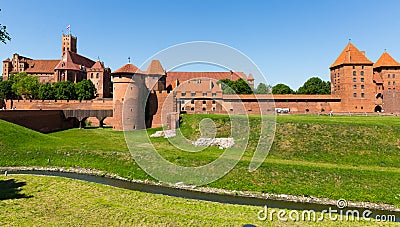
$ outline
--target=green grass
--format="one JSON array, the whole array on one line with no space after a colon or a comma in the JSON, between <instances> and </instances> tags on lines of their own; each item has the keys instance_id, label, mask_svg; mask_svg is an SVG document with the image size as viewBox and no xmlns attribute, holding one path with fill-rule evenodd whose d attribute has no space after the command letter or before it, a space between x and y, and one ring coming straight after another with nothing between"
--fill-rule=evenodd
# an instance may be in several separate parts
<instances>
[{"instance_id":1,"label":"green grass","mask_svg":"<svg viewBox=\"0 0 400 227\"><path fill-rule=\"evenodd\" d=\"M152 194L116 188L103 185L56 177L52 177L21 175L10 175L6 176L0 176L0 184L7 187L0 188L1 192L14 190L14 195L7 198L0 195L0 226L7 226L143 226L152 226L157 225L166 226L242 226L246 224L253 224L257 226L335 226L339 225L364 226L382 224L373 220L348 221L344 218L340 221L331 221L326 213L323 221L317 222L301 220L297 222L290 220L286 222L278 220L276 213L278 209L269 209L270 214L274 210L273 220L262 221L257 219L257 213L263 208L251 206L224 204L212 202L192 200L161 195ZM287 214L291 210L285 210ZM317 217L322 215L318 212Z\"/></svg>"},{"instance_id":2,"label":"green grass","mask_svg":"<svg viewBox=\"0 0 400 227\"><path fill-rule=\"evenodd\" d=\"M238 165L229 174L208 186L236 190L243 190L322 197L337 199L343 198L349 200L393 204L400 207L400 118L375 116L333 116L290 115L277 117L277 125L275 139L269 155L261 167L254 172L248 172L248 167L258 141L261 120L259 116L250 116L251 133L248 148ZM130 179L147 179L154 180L138 167L127 149L123 133L109 129L73 129L44 135L0 120L0 166L56 166L93 168L117 174ZM212 147L200 152L191 152L179 151L164 138L152 138L152 142L163 157L172 162L184 166L199 166L211 162L220 156L223 151ZM217 127L217 136L224 137L231 135L229 119L224 115L183 115L181 130L186 137L193 140L200 136L199 123L204 117L213 119ZM150 134L158 129L149 129Z\"/></svg>"}]
</instances>

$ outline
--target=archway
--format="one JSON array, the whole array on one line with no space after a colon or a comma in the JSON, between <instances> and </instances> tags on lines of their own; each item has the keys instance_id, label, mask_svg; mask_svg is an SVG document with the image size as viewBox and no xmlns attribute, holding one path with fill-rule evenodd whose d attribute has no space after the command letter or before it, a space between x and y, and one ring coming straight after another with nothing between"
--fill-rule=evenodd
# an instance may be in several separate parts
<instances>
[{"instance_id":1,"label":"archway","mask_svg":"<svg viewBox=\"0 0 400 227\"><path fill-rule=\"evenodd\" d=\"M382 112L382 107L378 105L377 105L374 110L376 112Z\"/></svg>"}]
</instances>

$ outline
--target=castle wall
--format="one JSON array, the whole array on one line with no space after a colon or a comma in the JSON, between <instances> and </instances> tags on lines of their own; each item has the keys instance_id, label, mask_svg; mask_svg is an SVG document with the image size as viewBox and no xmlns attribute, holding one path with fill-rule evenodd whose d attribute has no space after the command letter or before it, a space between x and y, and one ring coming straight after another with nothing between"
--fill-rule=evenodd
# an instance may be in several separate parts
<instances>
[{"instance_id":1,"label":"castle wall","mask_svg":"<svg viewBox=\"0 0 400 227\"><path fill-rule=\"evenodd\" d=\"M382 108L385 114L386 113L400 114L400 92L386 91L383 92L384 101L382 107Z\"/></svg>"},{"instance_id":2,"label":"castle wall","mask_svg":"<svg viewBox=\"0 0 400 227\"><path fill-rule=\"evenodd\" d=\"M106 100L104 99L102 100L81 100L83 101L75 100L42 100L7 100L6 105L7 109L11 109L11 104L18 110L66 110L81 109L104 110L113 110L113 102L110 98Z\"/></svg>"},{"instance_id":3,"label":"castle wall","mask_svg":"<svg viewBox=\"0 0 400 227\"><path fill-rule=\"evenodd\" d=\"M5 111L0 111L0 119L16 124L20 125L27 128L44 133L46 133L68 129L76 127L78 123L76 119L74 118L65 119L64 115L62 110L9 110Z\"/></svg>"}]
</instances>

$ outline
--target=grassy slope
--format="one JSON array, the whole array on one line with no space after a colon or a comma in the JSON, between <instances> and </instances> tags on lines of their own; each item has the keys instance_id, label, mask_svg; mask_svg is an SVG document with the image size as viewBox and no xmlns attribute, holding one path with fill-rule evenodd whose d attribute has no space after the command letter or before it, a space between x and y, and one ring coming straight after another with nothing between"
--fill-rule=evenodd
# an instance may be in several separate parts
<instances>
[{"instance_id":1,"label":"grassy slope","mask_svg":"<svg viewBox=\"0 0 400 227\"><path fill-rule=\"evenodd\" d=\"M400 156L398 155L400 143L400 119L392 117L349 117L335 116L331 118L326 116L282 116L278 117L276 137L274 144L266 161L257 171L251 173L247 171L257 140L256 133L259 128L259 118L255 116L249 117L253 134L249 142L249 147L238 166L231 173L209 186L238 190L248 190L266 192L327 197L334 199L344 198L350 200L381 202L400 205ZM5 122L0 120L0 144L2 151L0 155L0 166L30 166L34 165L51 166L74 166L89 167L116 173L129 178L145 179L149 178L135 163L126 148L123 133L105 129L91 129L83 130L75 129L44 135ZM220 155L221 151L212 147L198 153L190 153L177 150L162 137L151 140L165 158L180 165L191 166L201 165L210 162ZM193 140L200 135L196 128L200 120L205 117L210 117L217 123L219 136L228 136L230 127L226 116L214 115L185 115L183 119L182 132Z\"/></svg>"},{"instance_id":2,"label":"grassy slope","mask_svg":"<svg viewBox=\"0 0 400 227\"><path fill-rule=\"evenodd\" d=\"M271 225L276 226L314 226L318 225L329 226L345 225L360 226L375 225L380 223L375 222L359 221L341 221L331 222L327 214L322 222L292 221L280 222L275 214L273 221L261 221L257 219L257 212L262 208L250 206L225 204L170 197L120 189L92 183L88 183L75 180L53 177L14 175L5 177L0 175L0 182L14 179L16 184L26 183L26 185L19 188L18 193L26 198L0 200L0 225L4 226L66 226L117 226L152 226L157 225L180 226L242 226L246 224L253 224L259 226Z\"/></svg>"}]
</instances>

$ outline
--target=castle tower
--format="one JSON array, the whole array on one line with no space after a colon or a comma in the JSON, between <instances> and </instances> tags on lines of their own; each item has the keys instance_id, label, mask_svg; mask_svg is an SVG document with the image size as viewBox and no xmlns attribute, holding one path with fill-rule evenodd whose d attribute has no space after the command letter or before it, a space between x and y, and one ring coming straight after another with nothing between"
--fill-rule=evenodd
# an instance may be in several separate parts
<instances>
[{"instance_id":1,"label":"castle tower","mask_svg":"<svg viewBox=\"0 0 400 227\"><path fill-rule=\"evenodd\" d=\"M148 91L145 82L146 75L135 66L129 63L118 69L112 73L113 89L113 116L114 120L113 129L126 131L138 129L145 129L145 108L147 99L147 93Z\"/></svg>"},{"instance_id":2,"label":"castle tower","mask_svg":"<svg viewBox=\"0 0 400 227\"><path fill-rule=\"evenodd\" d=\"M376 112L387 111L392 111L397 109L398 103L393 101L397 98L394 98L396 94L395 93L400 91L399 89L400 79L400 63L395 60L390 54L385 51L373 66L374 80L376 85L375 89L376 107Z\"/></svg>"},{"instance_id":3,"label":"castle tower","mask_svg":"<svg viewBox=\"0 0 400 227\"><path fill-rule=\"evenodd\" d=\"M111 74L110 68L105 68L103 62L97 61L92 67L87 69L87 79L92 81L96 88L97 92L99 98L106 98L110 97Z\"/></svg>"},{"instance_id":4,"label":"castle tower","mask_svg":"<svg viewBox=\"0 0 400 227\"><path fill-rule=\"evenodd\" d=\"M62 34L62 56L64 56L64 55L67 51L71 51L72 52L77 53L77 37L73 36L70 34Z\"/></svg>"},{"instance_id":5,"label":"castle tower","mask_svg":"<svg viewBox=\"0 0 400 227\"><path fill-rule=\"evenodd\" d=\"M247 81L252 89L254 89L254 78L252 74L250 73L247 79Z\"/></svg>"},{"instance_id":6,"label":"castle tower","mask_svg":"<svg viewBox=\"0 0 400 227\"><path fill-rule=\"evenodd\" d=\"M146 79L146 85L149 90L156 91L161 91L165 90L166 86L166 73L161 64L159 60L152 60L146 71L147 76Z\"/></svg>"},{"instance_id":7,"label":"castle tower","mask_svg":"<svg viewBox=\"0 0 400 227\"><path fill-rule=\"evenodd\" d=\"M2 79L4 80L8 80L8 77L10 73L12 70L12 64L10 59L8 57L7 59L3 61L3 66Z\"/></svg>"},{"instance_id":8,"label":"castle tower","mask_svg":"<svg viewBox=\"0 0 400 227\"><path fill-rule=\"evenodd\" d=\"M331 92L333 95L337 95L341 97L341 109L345 112L373 112L375 108L375 85L373 81L373 63L365 56L365 52L358 50L350 41L330 68L331 88Z\"/></svg>"}]
</instances>

